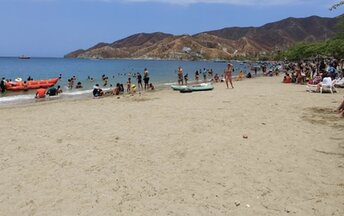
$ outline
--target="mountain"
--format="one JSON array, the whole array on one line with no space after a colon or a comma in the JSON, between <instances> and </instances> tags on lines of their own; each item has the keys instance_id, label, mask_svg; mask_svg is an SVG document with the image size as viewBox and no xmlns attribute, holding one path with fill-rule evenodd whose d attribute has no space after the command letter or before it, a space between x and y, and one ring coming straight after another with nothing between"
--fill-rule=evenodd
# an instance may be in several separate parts
<instances>
[{"instance_id":1,"label":"mountain","mask_svg":"<svg viewBox=\"0 0 344 216\"><path fill-rule=\"evenodd\" d=\"M246 56L272 52L285 49L294 43L323 41L334 36L338 31L336 26L339 20L338 18L324 18L316 16L302 18L289 18L285 19L258 27L234 27L211 31L204 32L193 35L175 35L158 32L152 33L139 33L111 43L100 43L86 50L77 50L66 55L65 58L136 58L145 59L149 58L166 59L227 59L237 55Z\"/></svg>"},{"instance_id":2,"label":"mountain","mask_svg":"<svg viewBox=\"0 0 344 216\"><path fill-rule=\"evenodd\" d=\"M220 30L212 31L207 32L208 34L215 35L222 38L233 40L238 40L244 37L248 38L255 41L259 44L267 51L272 50L274 47L279 48L284 48L292 44L299 42L311 42L324 40L335 35L337 31L336 29L336 25L338 22L338 18L323 18L316 16L312 16L305 18L289 18L276 22L267 24L263 26L256 28L252 27L244 28L240 28L236 27L232 28L225 28Z\"/></svg>"}]
</instances>

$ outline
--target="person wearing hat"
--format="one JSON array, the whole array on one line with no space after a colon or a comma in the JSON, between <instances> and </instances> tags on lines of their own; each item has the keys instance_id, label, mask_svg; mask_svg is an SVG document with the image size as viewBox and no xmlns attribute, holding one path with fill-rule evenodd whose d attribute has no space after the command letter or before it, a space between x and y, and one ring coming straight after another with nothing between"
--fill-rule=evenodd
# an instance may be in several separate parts
<instances>
[{"instance_id":1,"label":"person wearing hat","mask_svg":"<svg viewBox=\"0 0 344 216\"><path fill-rule=\"evenodd\" d=\"M132 95L134 95L135 92L136 94L136 86L137 85L133 84L132 83L131 88L130 90Z\"/></svg>"},{"instance_id":2,"label":"person wearing hat","mask_svg":"<svg viewBox=\"0 0 344 216\"><path fill-rule=\"evenodd\" d=\"M228 63L227 66L226 70L225 68L225 74L224 72L225 78L225 80L227 88L229 88L228 82L230 82L232 88L234 88L233 84L232 83L232 73L233 69L234 69L232 64Z\"/></svg>"}]
</instances>

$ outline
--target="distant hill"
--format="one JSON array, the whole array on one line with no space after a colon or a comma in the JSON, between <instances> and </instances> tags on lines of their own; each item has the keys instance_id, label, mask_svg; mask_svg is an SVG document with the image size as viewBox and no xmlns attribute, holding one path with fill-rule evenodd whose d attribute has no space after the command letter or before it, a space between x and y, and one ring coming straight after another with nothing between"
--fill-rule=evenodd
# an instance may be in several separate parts
<instances>
[{"instance_id":1,"label":"distant hill","mask_svg":"<svg viewBox=\"0 0 344 216\"><path fill-rule=\"evenodd\" d=\"M340 21L336 18L325 18L314 16L305 18L289 18L279 21L267 24L260 27L234 27L200 33L193 35L175 35L158 32L154 33L139 33L111 43L100 43L86 50L78 50L70 53L65 56L67 58L133 58L146 59L150 58L159 59L227 59L237 55L245 56L250 55L255 55L285 49L294 43L322 41L332 37L337 33L336 24Z\"/></svg>"}]
</instances>

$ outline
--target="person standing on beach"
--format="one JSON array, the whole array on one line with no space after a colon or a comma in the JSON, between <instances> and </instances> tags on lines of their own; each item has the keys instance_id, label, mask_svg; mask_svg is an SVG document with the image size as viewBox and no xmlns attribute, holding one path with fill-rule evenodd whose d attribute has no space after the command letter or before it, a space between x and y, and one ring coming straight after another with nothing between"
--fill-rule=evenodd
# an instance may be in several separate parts
<instances>
[{"instance_id":1,"label":"person standing on beach","mask_svg":"<svg viewBox=\"0 0 344 216\"><path fill-rule=\"evenodd\" d=\"M142 76L138 71L137 76L138 86L139 90L143 90L142 80Z\"/></svg>"},{"instance_id":2,"label":"person standing on beach","mask_svg":"<svg viewBox=\"0 0 344 216\"><path fill-rule=\"evenodd\" d=\"M228 82L230 82L232 88L234 88L233 84L232 83L232 75L233 69L234 69L232 64L228 63L227 66L227 68L225 70L225 80L227 88L228 89L229 87Z\"/></svg>"},{"instance_id":3,"label":"person standing on beach","mask_svg":"<svg viewBox=\"0 0 344 216\"><path fill-rule=\"evenodd\" d=\"M195 79L198 84L199 78L199 74L198 70L196 70L195 75Z\"/></svg>"},{"instance_id":4,"label":"person standing on beach","mask_svg":"<svg viewBox=\"0 0 344 216\"><path fill-rule=\"evenodd\" d=\"M186 84L187 86L188 78L188 74L184 75L185 86Z\"/></svg>"},{"instance_id":5,"label":"person standing on beach","mask_svg":"<svg viewBox=\"0 0 344 216\"><path fill-rule=\"evenodd\" d=\"M183 85L183 70L181 66L179 66L178 69L177 73L178 75L178 83L179 85Z\"/></svg>"},{"instance_id":6,"label":"person standing on beach","mask_svg":"<svg viewBox=\"0 0 344 216\"><path fill-rule=\"evenodd\" d=\"M128 93L131 92L131 79L129 76L127 83L127 91Z\"/></svg>"},{"instance_id":7,"label":"person standing on beach","mask_svg":"<svg viewBox=\"0 0 344 216\"><path fill-rule=\"evenodd\" d=\"M145 68L144 71L143 79L144 81L144 88L146 91L149 87L149 76L147 68Z\"/></svg>"}]
</instances>

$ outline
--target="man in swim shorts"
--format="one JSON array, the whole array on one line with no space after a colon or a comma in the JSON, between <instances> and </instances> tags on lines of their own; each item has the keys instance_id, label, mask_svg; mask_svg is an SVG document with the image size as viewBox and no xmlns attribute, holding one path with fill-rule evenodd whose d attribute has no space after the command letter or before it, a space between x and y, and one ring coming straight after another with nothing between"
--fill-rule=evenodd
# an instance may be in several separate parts
<instances>
[{"instance_id":1,"label":"man in swim shorts","mask_svg":"<svg viewBox=\"0 0 344 216\"><path fill-rule=\"evenodd\" d=\"M177 75L178 73L178 83L179 85L183 85L183 70L180 65L178 68Z\"/></svg>"},{"instance_id":2,"label":"man in swim shorts","mask_svg":"<svg viewBox=\"0 0 344 216\"><path fill-rule=\"evenodd\" d=\"M145 67L143 76L144 84L144 88L146 91L149 87L149 76L147 68L146 69Z\"/></svg>"},{"instance_id":3,"label":"man in swim shorts","mask_svg":"<svg viewBox=\"0 0 344 216\"><path fill-rule=\"evenodd\" d=\"M138 86L139 90L142 90L143 89L142 80L142 76L138 71L137 76Z\"/></svg>"}]
</instances>

